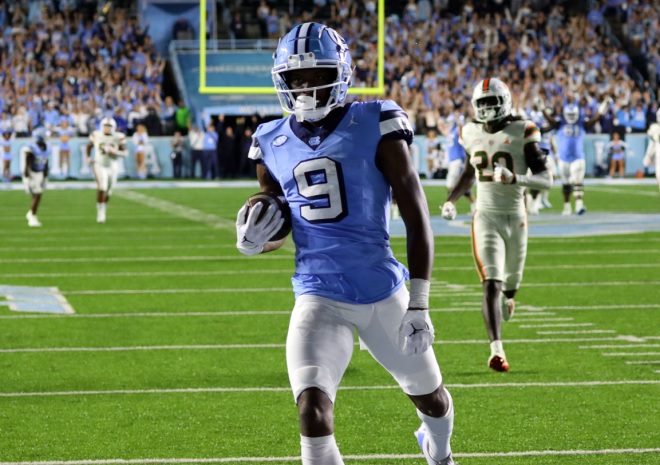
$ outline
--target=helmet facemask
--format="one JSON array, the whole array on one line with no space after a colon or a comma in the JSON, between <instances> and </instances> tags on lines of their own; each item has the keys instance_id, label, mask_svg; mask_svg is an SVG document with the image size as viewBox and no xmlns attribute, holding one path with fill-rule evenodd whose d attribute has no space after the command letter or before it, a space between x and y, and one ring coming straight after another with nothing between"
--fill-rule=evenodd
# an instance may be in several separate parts
<instances>
[{"instance_id":1,"label":"helmet facemask","mask_svg":"<svg viewBox=\"0 0 660 465\"><path fill-rule=\"evenodd\" d=\"M500 95L490 95L492 96L487 96L477 99L474 104L476 119L481 122L495 122L507 116L511 113L511 106L510 101L507 109L507 103L505 98Z\"/></svg>"},{"instance_id":2,"label":"helmet facemask","mask_svg":"<svg viewBox=\"0 0 660 465\"><path fill-rule=\"evenodd\" d=\"M574 105L570 105L572 106L568 106L564 107L563 112L563 116L567 123L572 124L576 124L579 119L579 108Z\"/></svg>"},{"instance_id":3,"label":"helmet facemask","mask_svg":"<svg viewBox=\"0 0 660 465\"><path fill-rule=\"evenodd\" d=\"M280 41L277 52L274 54L275 64L272 70L272 76L275 88L282 107L286 112L295 114L297 122L307 121L314 122L321 120L334 109L342 106L346 103L346 99L352 76L351 59L346 42L333 30L317 23L305 23L292 31ZM318 86L294 89L287 83L287 72L305 69L327 69L336 70L335 78L330 83ZM318 93L325 89L331 89L327 102L319 102ZM302 54L297 49L305 50Z\"/></svg>"}]
</instances>

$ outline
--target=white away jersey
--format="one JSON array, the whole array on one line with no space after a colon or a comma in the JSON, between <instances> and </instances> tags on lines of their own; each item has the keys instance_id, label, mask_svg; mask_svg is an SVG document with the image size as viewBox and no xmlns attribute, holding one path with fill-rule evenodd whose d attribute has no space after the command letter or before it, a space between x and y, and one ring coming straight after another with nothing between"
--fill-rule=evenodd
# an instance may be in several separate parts
<instances>
[{"instance_id":1,"label":"white away jersey","mask_svg":"<svg viewBox=\"0 0 660 465\"><path fill-rule=\"evenodd\" d=\"M500 182L494 182L493 175L494 163L498 162L516 174L523 175L527 173L528 167L524 152L524 146L529 143L539 143L541 139L541 134L539 129L532 121L519 120L511 122L497 133L491 134L485 131L483 124L471 122L464 127L461 134L461 143L470 157L470 163L474 168L477 181L477 210L498 213L520 213L525 211L524 202L524 193L525 187L515 184L511 185L505 185Z\"/></svg>"},{"instance_id":2,"label":"white away jersey","mask_svg":"<svg viewBox=\"0 0 660 465\"><path fill-rule=\"evenodd\" d=\"M102 130L95 130L90 136L90 140L94 145L95 156L94 157L94 164L105 167L109 167L113 166L118 157L117 155L111 155L105 151L106 146L111 145L116 149L126 145L126 135L118 131L111 135L104 134Z\"/></svg>"}]
</instances>

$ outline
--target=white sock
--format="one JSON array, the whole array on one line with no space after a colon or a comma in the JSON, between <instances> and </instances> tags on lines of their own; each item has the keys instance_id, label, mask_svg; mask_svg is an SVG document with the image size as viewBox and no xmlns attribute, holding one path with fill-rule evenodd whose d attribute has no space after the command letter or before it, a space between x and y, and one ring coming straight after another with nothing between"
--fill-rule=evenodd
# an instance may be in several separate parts
<instances>
[{"instance_id":1,"label":"white sock","mask_svg":"<svg viewBox=\"0 0 660 465\"><path fill-rule=\"evenodd\" d=\"M439 462L446 459L451 453L450 439L452 434L454 417L454 410L452 396L445 390L450 405L448 410L444 417L437 418L428 416L417 410L418 416L426 426L426 432L424 444L428 444L428 453L434 461Z\"/></svg>"},{"instance_id":2,"label":"white sock","mask_svg":"<svg viewBox=\"0 0 660 465\"><path fill-rule=\"evenodd\" d=\"M302 465L344 465L334 435L320 437L309 437L301 436L301 447Z\"/></svg>"},{"instance_id":3,"label":"white sock","mask_svg":"<svg viewBox=\"0 0 660 465\"><path fill-rule=\"evenodd\" d=\"M104 203L97 203L97 212L100 213L105 213L106 208L106 204Z\"/></svg>"},{"instance_id":4,"label":"white sock","mask_svg":"<svg viewBox=\"0 0 660 465\"><path fill-rule=\"evenodd\" d=\"M491 351L491 355L495 355L496 354L500 355L504 353L503 349L503 345L501 340L495 340L490 343Z\"/></svg>"},{"instance_id":5,"label":"white sock","mask_svg":"<svg viewBox=\"0 0 660 465\"><path fill-rule=\"evenodd\" d=\"M575 201L576 206L576 210L583 208L583 201L580 197L580 199L576 199L576 203Z\"/></svg>"}]
</instances>

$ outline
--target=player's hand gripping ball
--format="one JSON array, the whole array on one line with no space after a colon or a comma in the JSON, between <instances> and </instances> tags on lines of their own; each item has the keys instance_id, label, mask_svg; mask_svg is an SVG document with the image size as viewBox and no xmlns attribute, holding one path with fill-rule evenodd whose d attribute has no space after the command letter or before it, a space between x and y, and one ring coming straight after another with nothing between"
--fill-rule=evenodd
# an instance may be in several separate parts
<instances>
[{"instance_id":1,"label":"player's hand gripping ball","mask_svg":"<svg viewBox=\"0 0 660 465\"><path fill-rule=\"evenodd\" d=\"M291 219L290 210L287 204L277 196L270 193L262 192L251 196L238 212L236 224L237 232L237 250L246 255L254 255L262 252L266 242L282 239L291 232Z\"/></svg>"},{"instance_id":2,"label":"player's hand gripping ball","mask_svg":"<svg viewBox=\"0 0 660 465\"><path fill-rule=\"evenodd\" d=\"M246 203L248 210L246 213L246 220L251 208L255 207L258 204L264 204L257 219L257 222L266 215L268 208L273 205L279 210L284 221L281 227L277 230L269 237L268 241L273 241L280 240L286 237L292 230L291 213L288 203L285 202L282 197L272 193L266 192L261 192L251 196Z\"/></svg>"}]
</instances>

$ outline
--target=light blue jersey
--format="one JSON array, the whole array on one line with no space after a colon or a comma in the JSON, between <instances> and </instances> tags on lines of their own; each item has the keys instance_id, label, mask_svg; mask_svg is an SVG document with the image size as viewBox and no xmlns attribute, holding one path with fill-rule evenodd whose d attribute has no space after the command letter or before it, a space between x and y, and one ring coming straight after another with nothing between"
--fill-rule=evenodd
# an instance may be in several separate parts
<instances>
[{"instance_id":1,"label":"light blue jersey","mask_svg":"<svg viewBox=\"0 0 660 465\"><path fill-rule=\"evenodd\" d=\"M28 149L33 155L33 162L30 168L32 172L42 172L45 168L51 153L50 147L46 147L44 151L36 144L29 144Z\"/></svg>"},{"instance_id":2,"label":"light blue jersey","mask_svg":"<svg viewBox=\"0 0 660 465\"><path fill-rule=\"evenodd\" d=\"M452 129L446 139L446 144L449 162L456 160L465 160L466 154L464 148L460 145L459 141L460 135L460 129L458 125L454 125Z\"/></svg>"},{"instance_id":3,"label":"light blue jersey","mask_svg":"<svg viewBox=\"0 0 660 465\"><path fill-rule=\"evenodd\" d=\"M584 120L582 116L578 118L577 122L572 124L567 122L563 116L560 119L560 125L557 131L557 137L559 157L560 160L569 163L579 159L584 159L584 149L583 144L585 132L584 124Z\"/></svg>"},{"instance_id":4,"label":"light blue jersey","mask_svg":"<svg viewBox=\"0 0 660 465\"><path fill-rule=\"evenodd\" d=\"M334 112L327 117L323 128L307 129L291 117L262 124L255 133L249 157L264 164L272 176L280 185L291 208L294 242L296 246L296 272L292 279L295 295L312 294L343 302L363 304L377 302L390 296L404 284L408 277L407 269L394 258L389 241L390 186L376 164L377 147L382 138L402 139L412 144L412 129L404 111L392 101L355 102Z\"/></svg>"}]
</instances>

